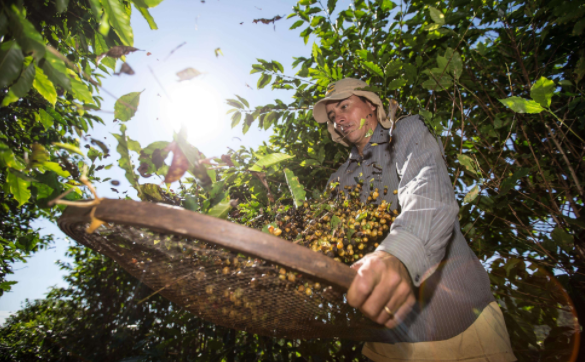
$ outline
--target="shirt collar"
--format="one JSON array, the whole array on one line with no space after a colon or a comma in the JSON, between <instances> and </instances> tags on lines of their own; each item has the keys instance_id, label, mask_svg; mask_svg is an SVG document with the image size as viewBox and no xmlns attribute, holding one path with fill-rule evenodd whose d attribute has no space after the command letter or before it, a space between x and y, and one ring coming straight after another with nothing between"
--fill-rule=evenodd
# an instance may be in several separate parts
<instances>
[{"instance_id":1,"label":"shirt collar","mask_svg":"<svg viewBox=\"0 0 585 362\"><path fill-rule=\"evenodd\" d=\"M376 128L374 132L369 141L369 144L366 145L364 149L364 155L373 144L388 143L390 140L389 130L384 128L378 123ZM356 146L352 146L352 149L350 154L349 159L354 160L359 160L363 157L360 156Z\"/></svg>"}]
</instances>

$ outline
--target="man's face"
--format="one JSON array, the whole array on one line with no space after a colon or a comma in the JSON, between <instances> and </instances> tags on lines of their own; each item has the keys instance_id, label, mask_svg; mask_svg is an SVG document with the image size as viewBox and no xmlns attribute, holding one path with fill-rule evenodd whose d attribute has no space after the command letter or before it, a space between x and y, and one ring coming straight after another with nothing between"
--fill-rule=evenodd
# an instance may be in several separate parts
<instances>
[{"instance_id":1,"label":"man's face","mask_svg":"<svg viewBox=\"0 0 585 362\"><path fill-rule=\"evenodd\" d=\"M326 108L328 118L334 125L336 130L342 134L345 140L352 144L358 144L363 141L368 130L374 129L377 123L376 114L376 108L372 103L364 101L357 96L353 95L341 101L332 101L327 103ZM365 121L362 127L360 128L361 121L363 118Z\"/></svg>"}]
</instances>

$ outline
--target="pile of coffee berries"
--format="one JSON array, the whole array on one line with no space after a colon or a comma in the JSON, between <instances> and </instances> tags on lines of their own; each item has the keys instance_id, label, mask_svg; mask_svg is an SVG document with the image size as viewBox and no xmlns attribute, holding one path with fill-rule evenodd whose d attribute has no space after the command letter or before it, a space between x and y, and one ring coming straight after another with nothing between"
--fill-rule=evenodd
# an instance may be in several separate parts
<instances>
[{"instance_id":1,"label":"pile of coffee berries","mask_svg":"<svg viewBox=\"0 0 585 362\"><path fill-rule=\"evenodd\" d=\"M344 192L339 192L335 195L331 194L318 200L306 201L299 207L281 205L271 212L264 212L259 216L245 223L249 226L266 231L274 235L309 248L314 251L324 254L346 264L351 264L368 253L374 251L387 235L391 225L398 213L396 208L392 209L390 204L380 198L380 191L376 189L370 190L365 203L361 201L362 183L358 183L354 186L346 186ZM385 187L382 193L387 194L389 188Z\"/></svg>"}]
</instances>

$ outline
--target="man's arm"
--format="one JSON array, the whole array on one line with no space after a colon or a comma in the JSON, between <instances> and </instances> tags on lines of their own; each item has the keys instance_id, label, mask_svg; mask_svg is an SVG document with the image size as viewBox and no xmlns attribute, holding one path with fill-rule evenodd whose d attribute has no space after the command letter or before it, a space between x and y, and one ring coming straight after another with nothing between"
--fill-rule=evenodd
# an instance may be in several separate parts
<instances>
[{"instance_id":1,"label":"man's arm","mask_svg":"<svg viewBox=\"0 0 585 362\"><path fill-rule=\"evenodd\" d=\"M444 256L446 246L452 235L458 211L452 188L440 147L419 117L406 119L395 130L395 159L398 171L402 176L399 186L398 196L402 211L392 225L390 233L374 253L368 255L353 266L359 271L347 294L349 304L360 309L369 318L390 328L395 327L404 319L415 303L414 286L418 286L433 273Z\"/></svg>"},{"instance_id":2,"label":"man's arm","mask_svg":"<svg viewBox=\"0 0 585 362\"><path fill-rule=\"evenodd\" d=\"M397 257L407 268L414 284L417 287L436 270L437 266L444 257L447 244L452 236L459 209L442 155L442 151L437 142L420 119L411 119L403 123L395 147L395 152L398 172L402 175L398 191L398 197L401 208L401 212L392 225L389 234L377 249L387 252Z\"/></svg>"}]
</instances>

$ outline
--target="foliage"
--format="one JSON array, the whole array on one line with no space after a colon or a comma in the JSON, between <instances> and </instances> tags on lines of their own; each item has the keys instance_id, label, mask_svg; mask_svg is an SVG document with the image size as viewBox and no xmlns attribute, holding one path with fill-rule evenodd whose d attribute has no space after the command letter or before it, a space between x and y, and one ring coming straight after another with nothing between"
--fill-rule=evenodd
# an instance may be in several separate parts
<instances>
[{"instance_id":1,"label":"foliage","mask_svg":"<svg viewBox=\"0 0 585 362\"><path fill-rule=\"evenodd\" d=\"M305 0L296 5L289 17L298 19L291 28L304 28L300 34L306 43L314 39L311 56L295 58L293 65L299 68L295 75L285 75L279 62L258 59L251 72L260 74L257 87L291 90L294 101L288 105L277 99L274 103L249 108L242 99L232 109L234 121L244 118L244 133L254 124L265 129L274 128L270 151L294 155L303 162L289 165L307 189L322 189L326 176L346 158L347 150L331 142L325 128L312 121L311 105L323 96L328 84L345 77L361 78L368 83L367 89L377 92L387 105L390 98L397 100L405 114L422 114L429 129L441 139L457 196L461 203L460 221L466 236L477 255L486 262L497 297L505 311L513 346L524 346L517 355L522 360L534 360L536 355L553 360L566 358L546 350L552 346L542 342L543 335L536 332L543 325L557 332L567 327L554 317L555 312L535 307L539 289L547 290L546 279L533 279L536 284L527 290L524 279L540 270L556 277L574 301L580 318L585 318L583 272L585 257L585 220L582 215L584 169L582 144L585 125L582 79L585 74L585 49L581 40L583 30L583 1L567 3L552 1L514 1L484 2L472 0L435 2L423 1L396 4L390 1L356 1L346 10L334 10L336 2ZM502 264L524 274L523 278L515 273L498 278L495 274ZM564 301L565 311L576 312L564 295L555 294L549 300ZM524 326L512 322L520 319Z\"/></svg>"},{"instance_id":2,"label":"foliage","mask_svg":"<svg viewBox=\"0 0 585 362\"><path fill-rule=\"evenodd\" d=\"M71 188L74 192L64 198L72 200L80 199L84 194L79 185L80 170L87 164L89 178L94 181L101 180L94 175L96 158L106 156L107 148L100 151L92 147L87 155L91 163L80 150L78 137L83 137L96 122L102 123L101 119L87 111L99 108L103 99L99 94L100 78L109 73L107 68L115 69L117 44L131 46L133 37L129 22L132 2L152 27L157 28L147 10L161 1L137 1L102 0L80 1L26 1L8 0L0 5L0 182L1 219L11 221L0 226L0 296L13 283L5 281L6 274L11 273L10 265L16 261L25 261L27 256L47 246L51 240L50 236L42 237L31 226L32 221L39 218L54 220L60 213L60 207L49 207L46 203ZM125 121L135 114L121 106L121 110ZM138 105L138 96L128 95L130 105ZM108 56L99 65L99 54L107 52Z\"/></svg>"},{"instance_id":3,"label":"foliage","mask_svg":"<svg viewBox=\"0 0 585 362\"><path fill-rule=\"evenodd\" d=\"M395 99L405 114L421 114L431 130L444 144L445 158L460 205L460 224L472 248L489 270L493 291L503 310L518 360L569 360L577 335L574 314L585 319L584 263L585 259L585 226L582 182L585 176L581 138L585 125L582 79L585 75L585 47L580 39L585 28L582 16L584 2L447 0L439 2L421 1L396 4L388 0L355 0L348 9L336 9L336 1L300 0L289 16L298 18L291 28L304 27L300 34L305 43L314 38L311 55L293 59L298 72L287 76L281 63L259 59L250 73L259 73L258 88L284 89L293 92L293 103L287 104L277 99L273 103L253 107L240 96L228 100L233 128L241 124L244 134L254 125L275 131L269 142L254 150L243 147L211 160L187 142L183 131L169 141L160 141L144 147L129 138L122 125L118 138L119 165L143 200L180 204L188 209L247 223L308 198L318 199L330 174L346 159L349 150L332 142L324 125L313 122L311 106L324 95L327 84L349 76L366 80L369 89L378 93L386 104ZM126 288L137 283L109 262L83 249L74 249L89 261L80 257L70 275L71 289L53 291L47 300L30 304L7 324L0 336L13 354L19 339L34 346L34 336L21 331L28 321L39 324L32 312L49 313L49 307L61 302L72 303L72 313L85 313L77 323L71 319L54 330L65 331L72 325L83 330L66 345L98 358L144 356L188 360L199 353L216 352L213 358L306 359L313 355L323 359L359 358L358 344L347 342L284 341L251 336L204 324L156 296L137 304ZM62 122L81 132L86 113L79 115L79 101L90 101L85 93L72 87L70 100L66 81L83 85L84 74L67 71L65 78L55 76L59 58L50 57L40 65L45 48L37 46L39 37L24 40L16 36L1 43L7 69L17 69L20 78L11 75L2 79L16 96L29 82L32 61L36 66L38 100L45 108L34 108L41 127ZM44 183L42 176L55 171L59 186L85 161L71 154L78 167L52 171L36 172L57 158L55 141L77 146L72 139L57 139L42 143L49 156L35 148L40 158L24 158L24 150L33 155L33 140L6 148L5 169L13 170L4 187L16 196L14 211L27 195L23 182ZM131 46L132 36L116 0L101 0L104 10L83 13L102 29L113 27L106 38L97 34L93 54L105 54L100 69L116 60L107 54L106 42ZM141 180L154 176L180 182L177 193ZM129 94L118 112L128 118L139 105L139 94ZM46 79L68 92L66 97L58 95L52 108L53 93ZM153 320L167 321L175 334L166 338L167 329L154 327ZM47 359L58 359L63 350L42 350ZM67 106L75 120L60 116L54 109ZM131 322L140 326L135 336L121 330ZM27 221L36 216L32 211L43 210L33 204ZM73 54L79 69L86 69L86 65ZM164 161L170 152L174 153L170 166ZM136 6L150 5L149 1L135 1ZM24 23L21 34L32 29ZM22 15L19 7L9 10ZM106 286L105 280L119 280ZM140 291L141 299L149 293Z\"/></svg>"}]
</instances>

